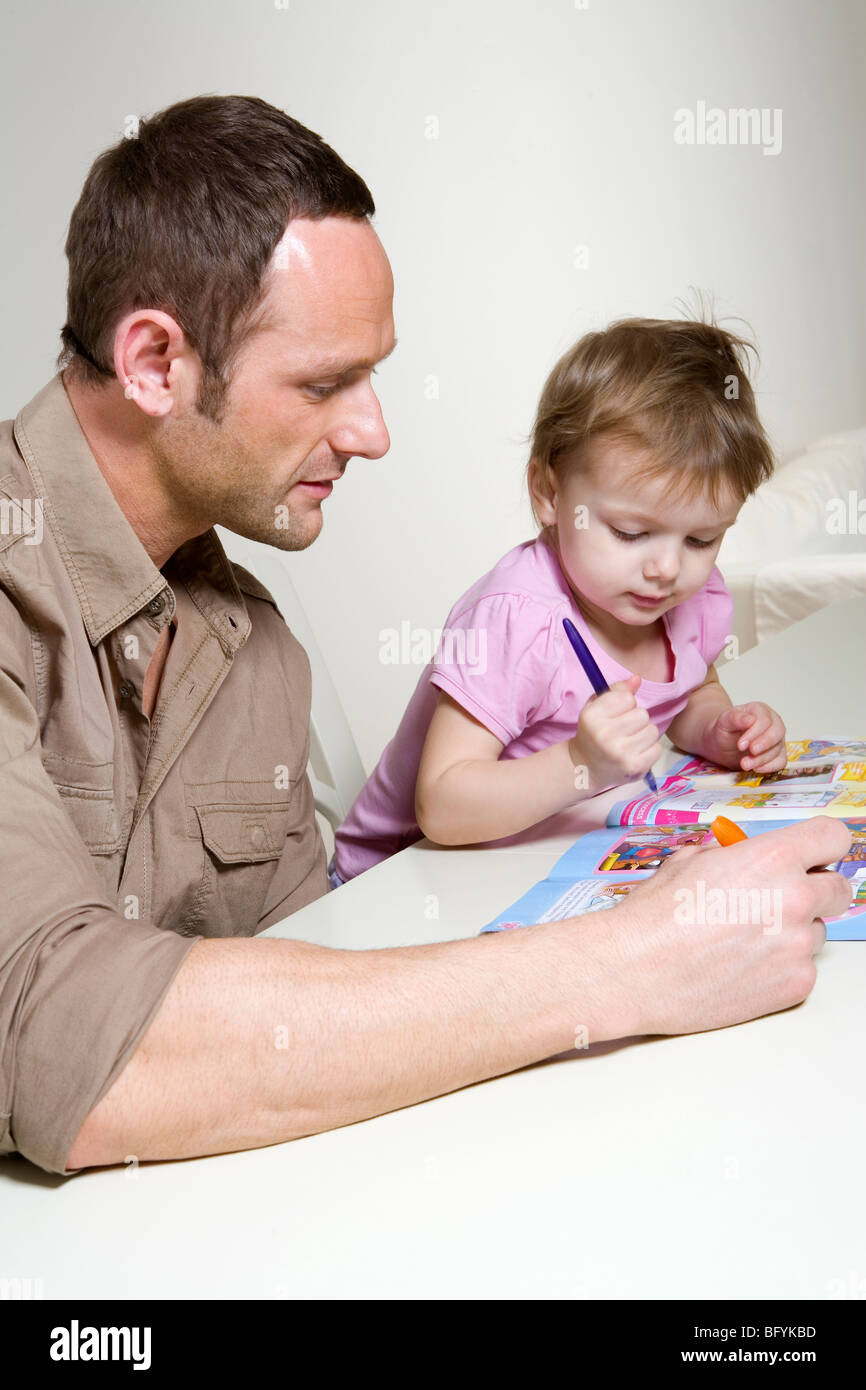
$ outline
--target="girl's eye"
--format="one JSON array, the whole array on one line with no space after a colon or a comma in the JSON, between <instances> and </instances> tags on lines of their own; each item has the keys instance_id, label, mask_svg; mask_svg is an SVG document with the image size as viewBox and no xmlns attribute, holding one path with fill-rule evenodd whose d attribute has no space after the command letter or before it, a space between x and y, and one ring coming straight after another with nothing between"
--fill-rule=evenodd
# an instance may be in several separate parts
<instances>
[{"instance_id":1,"label":"girl's eye","mask_svg":"<svg viewBox=\"0 0 866 1390\"><path fill-rule=\"evenodd\" d=\"M628 533L611 526L611 530L616 537L627 542L638 540L647 533Z\"/></svg>"},{"instance_id":2,"label":"girl's eye","mask_svg":"<svg viewBox=\"0 0 866 1390\"><path fill-rule=\"evenodd\" d=\"M634 542L646 536L647 532L633 533L629 533L610 526L612 533L619 539L625 542ZM707 548L715 544L717 540L702 540L692 537L687 537L687 543L694 548Z\"/></svg>"}]
</instances>

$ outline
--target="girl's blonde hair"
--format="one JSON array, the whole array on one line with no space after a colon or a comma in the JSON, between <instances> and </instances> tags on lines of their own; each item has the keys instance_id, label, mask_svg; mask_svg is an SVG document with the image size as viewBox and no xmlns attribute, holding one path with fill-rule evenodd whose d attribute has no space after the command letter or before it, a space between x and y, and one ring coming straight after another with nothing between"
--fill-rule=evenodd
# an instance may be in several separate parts
<instances>
[{"instance_id":1,"label":"girl's blonde hair","mask_svg":"<svg viewBox=\"0 0 866 1390\"><path fill-rule=\"evenodd\" d=\"M580 338L556 363L542 390L531 437L531 458L545 473L547 465L555 472L588 466L587 452L592 441L603 438L631 445L650 456L635 465L633 480L670 477L673 493L682 499L708 493L715 504L725 483L744 499L773 473L773 452L758 415L747 371L753 344L709 322L626 318Z\"/></svg>"}]
</instances>

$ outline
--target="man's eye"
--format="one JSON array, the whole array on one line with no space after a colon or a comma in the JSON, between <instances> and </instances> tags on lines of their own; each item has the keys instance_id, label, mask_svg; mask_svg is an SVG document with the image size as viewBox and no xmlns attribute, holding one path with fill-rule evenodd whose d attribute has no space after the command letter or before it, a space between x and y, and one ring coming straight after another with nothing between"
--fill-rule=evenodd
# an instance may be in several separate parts
<instances>
[{"instance_id":1,"label":"man's eye","mask_svg":"<svg viewBox=\"0 0 866 1390\"><path fill-rule=\"evenodd\" d=\"M616 537L624 541L635 541L647 534L645 532L637 533L630 533L619 530L611 525L610 529Z\"/></svg>"},{"instance_id":2,"label":"man's eye","mask_svg":"<svg viewBox=\"0 0 866 1390\"><path fill-rule=\"evenodd\" d=\"M340 389L338 384L327 386L320 386L311 384L304 388L318 400L326 399Z\"/></svg>"}]
</instances>

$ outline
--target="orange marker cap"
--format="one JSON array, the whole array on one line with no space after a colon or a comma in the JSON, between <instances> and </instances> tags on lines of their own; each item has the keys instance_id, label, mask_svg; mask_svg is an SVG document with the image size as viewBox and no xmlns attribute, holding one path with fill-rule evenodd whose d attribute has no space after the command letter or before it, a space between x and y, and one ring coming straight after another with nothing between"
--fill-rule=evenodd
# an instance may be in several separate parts
<instances>
[{"instance_id":1,"label":"orange marker cap","mask_svg":"<svg viewBox=\"0 0 866 1390\"><path fill-rule=\"evenodd\" d=\"M710 828L720 845L726 846L748 838L746 832L738 825L726 817L719 814L713 821Z\"/></svg>"}]
</instances>

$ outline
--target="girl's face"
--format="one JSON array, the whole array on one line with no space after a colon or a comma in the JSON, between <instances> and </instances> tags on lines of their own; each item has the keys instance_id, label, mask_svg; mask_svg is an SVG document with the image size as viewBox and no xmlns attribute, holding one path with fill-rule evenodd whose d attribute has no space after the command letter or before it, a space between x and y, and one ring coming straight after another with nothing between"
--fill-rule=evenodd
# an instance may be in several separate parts
<instances>
[{"instance_id":1,"label":"girl's face","mask_svg":"<svg viewBox=\"0 0 866 1390\"><path fill-rule=\"evenodd\" d=\"M535 463L530 470L530 487L539 521L552 528L562 567L586 614L615 632L617 623L632 628L649 627L667 610L689 598L704 585L714 565L725 530L735 522L743 499L730 489L721 494L715 506L707 494L674 502L666 478L632 482L633 470L643 457L634 447L617 441L597 439L592 444L587 469L581 472L564 468L562 480L549 472L546 488Z\"/></svg>"}]
</instances>

